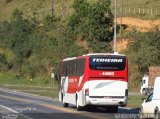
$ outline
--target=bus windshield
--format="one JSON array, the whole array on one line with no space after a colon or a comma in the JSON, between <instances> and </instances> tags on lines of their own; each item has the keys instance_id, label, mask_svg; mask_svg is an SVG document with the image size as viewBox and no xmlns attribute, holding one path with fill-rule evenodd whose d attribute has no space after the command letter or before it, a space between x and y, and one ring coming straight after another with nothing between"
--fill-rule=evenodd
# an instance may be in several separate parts
<instances>
[{"instance_id":1,"label":"bus windshield","mask_svg":"<svg viewBox=\"0 0 160 119\"><path fill-rule=\"evenodd\" d=\"M90 64L89 62L90 69L95 70L109 70L113 71L124 70L126 65L126 57L124 56L90 56L89 60Z\"/></svg>"}]
</instances>

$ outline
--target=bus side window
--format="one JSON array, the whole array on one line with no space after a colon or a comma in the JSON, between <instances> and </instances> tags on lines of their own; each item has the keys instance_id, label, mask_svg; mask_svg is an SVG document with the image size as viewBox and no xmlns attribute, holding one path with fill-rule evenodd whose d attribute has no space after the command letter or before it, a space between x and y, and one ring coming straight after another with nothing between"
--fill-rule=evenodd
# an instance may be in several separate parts
<instances>
[{"instance_id":1,"label":"bus side window","mask_svg":"<svg viewBox=\"0 0 160 119\"><path fill-rule=\"evenodd\" d=\"M75 75L78 76L79 76L78 69L78 64L79 60L78 59L75 63Z\"/></svg>"},{"instance_id":2,"label":"bus side window","mask_svg":"<svg viewBox=\"0 0 160 119\"><path fill-rule=\"evenodd\" d=\"M69 68L69 76L72 76L73 74L73 61L68 61L70 62L68 66Z\"/></svg>"},{"instance_id":3,"label":"bus side window","mask_svg":"<svg viewBox=\"0 0 160 119\"><path fill-rule=\"evenodd\" d=\"M66 68L66 76L64 77L69 76L70 76L70 61L67 61Z\"/></svg>"},{"instance_id":4,"label":"bus side window","mask_svg":"<svg viewBox=\"0 0 160 119\"><path fill-rule=\"evenodd\" d=\"M82 59L81 62L81 69L80 67L81 71L81 75L85 74L84 73L85 65L85 59Z\"/></svg>"},{"instance_id":5,"label":"bus side window","mask_svg":"<svg viewBox=\"0 0 160 119\"><path fill-rule=\"evenodd\" d=\"M80 76L80 60L78 60L77 65L77 75Z\"/></svg>"}]
</instances>

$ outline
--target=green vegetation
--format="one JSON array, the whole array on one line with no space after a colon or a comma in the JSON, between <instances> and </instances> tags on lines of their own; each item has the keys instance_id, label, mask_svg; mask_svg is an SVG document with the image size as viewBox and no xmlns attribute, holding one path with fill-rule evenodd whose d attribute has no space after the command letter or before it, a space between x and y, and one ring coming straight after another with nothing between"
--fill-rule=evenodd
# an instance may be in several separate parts
<instances>
[{"instance_id":1,"label":"green vegetation","mask_svg":"<svg viewBox=\"0 0 160 119\"><path fill-rule=\"evenodd\" d=\"M51 14L52 0L31 0L27 1L19 0L6 0L6 2L0 4L0 73L0 84L18 84L39 85L50 84L50 74L49 70L52 66L55 72L59 63L63 58L81 55L90 52L110 52L112 49L111 44L113 37L113 15L110 8L110 2L113 9L113 2L108 1L104 0L99 1L89 0L81 0L67 1L64 5L62 1L55 0L55 8L54 15ZM146 33L141 33L133 30L133 32L125 32L125 38L130 39L129 43L130 42L127 50L123 52L128 56L129 62L129 89L137 89L139 86L141 77L148 72L149 66L156 65L160 64L159 60L160 56L159 46L160 32L158 28L155 28L150 31ZM139 1L137 0L135 1L125 1L123 6L127 6L131 5L134 7L144 6L141 4L146 4L146 7L152 7L157 8L159 4L159 0L143 0ZM58 8L62 7L65 11L62 17L63 10ZM118 8L120 4L120 1L118 1ZM34 79L31 84L30 79ZM73 7L70 6L73 4Z\"/></svg>"},{"instance_id":2,"label":"green vegetation","mask_svg":"<svg viewBox=\"0 0 160 119\"><path fill-rule=\"evenodd\" d=\"M46 15L51 14L52 14L52 0L10 0L10 2L5 2L5 0L2 1L4 2L0 1L0 21L5 20L9 20L12 15L13 11L16 9L18 9L24 13L26 18L30 18L34 17L39 20L43 19ZM66 1L64 4L62 0L54 0L54 12L55 16L61 16L63 12L62 7L65 7L65 12L66 14L70 14L71 10L72 12L71 6L73 2L73 0ZM65 6L64 5L65 3Z\"/></svg>"},{"instance_id":3,"label":"green vegetation","mask_svg":"<svg viewBox=\"0 0 160 119\"><path fill-rule=\"evenodd\" d=\"M53 98L57 98L58 96L58 87L57 82L54 82L56 81L52 79L47 77L37 77L33 79L26 79L28 80L20 78L19 78L13 75L15 74L11 73L8 73L10 72L4 73L5 72L1 73L0 74L0 87L5 89L9 89L13 90L12 89L17 91L29 93L38 95L43 96L45 96Z\"/></svg>"},{"instance_id":4,"label":"green vegetation","mask_svg":"<svg viewBox=\"0 0 160 119\"><path fill-rule=\"evenodd\" d=\"M14 10L12 16L9 21L1 21L0 24L0 67L0 72L5 75L9 72L9 77L3 78L3 75L0 79L1 83L4 84L4 82L11 84L13 83L17 84L21 81L26 84L30 85L30 80L33 79L32 83L36 85L42 85L49 82L50 74L51 72L55 72L60 61L67 57L71 57L80 55L88 53L90 50L96 52L102 52L111 51L110 41L112 40L113 34L113 16L109 7L110 1L104 3L104 1L94 3L90 4L84 0L75 0L73 7L73 14L68 18L60 17L48 14L43 16L42 19L37 18L36 15L34 15L28 18L21 10L17 9ZM53 71L49 70L53 68ZM85 10L82 9L85 8Z\"/></svg>"},{"instance_id":5,"label":"green vegetation","mask_svg":"<svg viewBox=\"0 0 160 119\"><path fill-rule=\"evenodd\" d=\"M146 98L147 97L136 95L129 95L128 98L128 103L127 107L134 108L139 108L143 102L142 98Z\"/></svg>"},{"instance_id":6,"label":"green vegetation","mask_svg":"<svg viewBox=\"0 0 160 119\"><path fill-rule=\"evenodd\" d=\"M129 81L130 87L131 89L135 89L140 86L140 80L141 80L143 75L146 74L148 74L149 67L152 66L156 66L160 65L160 44L159 46L160 42L160 29L156 27L154 27L151 31L144 33L139 33L135 31L134 31L129 35L128 36L130 40L131 38L127 51L126 49L125 54L127 54L129 61Z\"/></svg>"},{"instance_id":7,"label":"green vegetation","mask_svg":"<svg viewBox=\"0 0 160 119\"><path fill-rule=\"evenodd\" d=\"M54 80L48 77L37 77L33 79L25 79L18 77L12 73L8 72L7 73L1 72L0 75L0 85L1 87L6 84L9 85L13 85L17 86L14 88L17 89L19 87L18 85L35 86L37 86L35 85L45 87L47 86L51 86L56 87L57 83L53 81ZM22 87L20 86L22 88L25 89L25 87Z\"/></svg>"},{"instance_id":8,"label":"green vegetation","mask_svg":"<svg viewBox=\"0 0 160 119\"><path fill-rule=\"evenodd\" d=\"M101 0L104 2L99 2L91 4L87 3L87 1L85 0L75 0L74 4L73 5L74 11L69 20L69 26L74 35L75 36L82 41L85 40L86 40L89 48L94 52L109 52L111 51L111 47L109 43L112 41L113 37L113 15L109 7L110 3L110 1L106 2L105 0Z\"/></svg>"},{"instance_id":9,"label":"green vegetation","mask_svg":"<svg viewBox=\"0 0 160 119\"><path fill-rule=\"evenodd\" d=\"M2 88L6 89L10 89L15 91L28 93L33 94L34 94L42 96L54 98L58 98L58 89L57 85L50 85L50 87L47 86L47 87L43 85L42 86L38 86L28 85L30 86L26 85L18 85L20 84L16 85L10 85L6 84L8 85L4 84L6 85L0 85Z\"/></svg>"}]
</instances>

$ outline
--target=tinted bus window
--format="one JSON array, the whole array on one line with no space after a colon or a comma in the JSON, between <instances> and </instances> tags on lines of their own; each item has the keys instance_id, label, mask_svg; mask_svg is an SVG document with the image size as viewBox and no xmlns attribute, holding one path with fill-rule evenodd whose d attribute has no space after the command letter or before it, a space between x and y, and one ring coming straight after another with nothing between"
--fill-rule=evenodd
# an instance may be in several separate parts
<instances>
[{"instance_id":1,"label":"tinted bus window","mask_svg":"<svg viewBox=\"0 0 160 119\"><path fill-rule=\"evenodd\" d=\"M85 63L85 59L75 59L77 60L65 61L63 62L62 71L62 76L82 76L84 73Z\"/></svg>"},{"instance_id":2,"label":"tinted bus window","mask_svg":"<svg viewBox=\"0 0 160 119\"><path fill-rule=\"evenodd\" d=\"M113 71L124 70L126 65L126 57L122 56L97 56L99 57L95 56L91 56L89 60L90 62L90 68L93 70L109 70Z\"/></svg>"},{"instance_id":3,"label":"tinted bus window","mask_svg":"<svg viewBox=\"0 0 160 119\"><path fill-rule=\"evenodd\" d=\"M79 74L81 77L84 73L85 65L85 59L80 59L79 62Z\"/></svg>"}]
</instances>

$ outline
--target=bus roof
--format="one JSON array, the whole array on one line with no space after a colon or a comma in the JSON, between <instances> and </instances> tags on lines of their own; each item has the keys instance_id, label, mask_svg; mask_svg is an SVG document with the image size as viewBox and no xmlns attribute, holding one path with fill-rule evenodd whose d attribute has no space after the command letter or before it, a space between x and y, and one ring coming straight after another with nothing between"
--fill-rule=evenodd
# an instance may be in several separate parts
<instances>
[{"instance_id":1,"label":"bus roof","mask_svg":"<svg viewBox=\"0 0 160 119\"><path fill-rule=\"evenodd\" d=\"M119 54L116 52L114 53L93 53L84 55L82 56L87 56L100 55L113 55L122 56L126 56L123 54Z\"/></svg>"},{"instance_id":2,"label":"bus roof","mask_svg":"<svg viewBox=\"0 0 160 119\"><path fill-rule=\"evenodd\" d=\"M70 57L72 58L67 58L63 59L63 61L67 61L76 59L76 57Z\"/></svg>"},{"instance_id":3,"label":"bus roof","mask_svg":"<svg viewBox=\"0 0 160 119\"><path fill-rule=\"evenodd\" d=\"M68 58L63 59L63 61L68 61L76 59L79 57L82 57L85 56L83 57L88 56L93 56L98 55L96 56L101 55L113 55L122 56L126 56L123 54L119 54L116 52L114 53L94 53L86 54L81 56Z\"/></svg>"}]
</instances>

